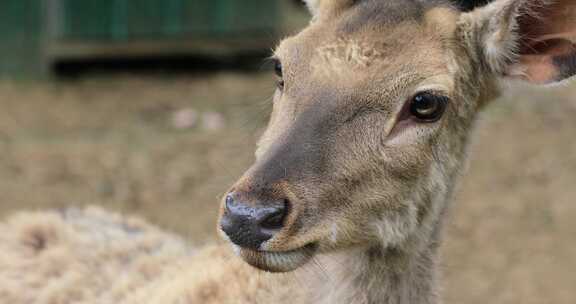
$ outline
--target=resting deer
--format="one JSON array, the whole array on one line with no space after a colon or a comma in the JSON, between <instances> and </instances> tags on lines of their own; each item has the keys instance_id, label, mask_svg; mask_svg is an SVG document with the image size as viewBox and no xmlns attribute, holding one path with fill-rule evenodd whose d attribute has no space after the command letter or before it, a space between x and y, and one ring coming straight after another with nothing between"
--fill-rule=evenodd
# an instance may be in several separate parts
<instances>
[{"instance_id":1,"label":"resting deer","mask_svg":"<svg viewBox=\"0 0 576 304\"><path fill-rule=\"evenodd\" d=\"M290 272L306 266L313 259L325 268L326 277L321 276L294 290L305 293L310 303L437 303L436 268L443 223L452 193L466 161L468 143L477 117L483 108L502 93L508 81L540 85L559 83L576 75L576 0L499 0L470 12L461 12L448 2L437 0L307 0L314 17L310 25L297 36L284 40L276 50L274 58L278 83L271 120L258 145L255 163L231 189L221 207L220 226L222 234L246 263L267 272Z\"/></svg>"},{"instance_id":2,"label":"resting deer","mask_svg":"<svg viewBox=\"0 0 576 304\"><path fill-rule=\"evenodd\" d=\"M94 211L23 215L0 226L0 303L173 303L184 304L215 303L438 304L437 275L438 251L449 200L466 160L468 144L478 113L503 92L504 83L514 81L541 86L561 82L576 75L576 4L574 0L499 0L470 12L462 12L445 0L307 0L314 19L303 32L282 42L274 54L278 83L271 120L257 147L256 162L231 189L222 203L219 229L241 259L234 257L229 247L214 246L191 256L176 238L162 234L142 223L134 223Z\"/></svg>"}]
</instances>

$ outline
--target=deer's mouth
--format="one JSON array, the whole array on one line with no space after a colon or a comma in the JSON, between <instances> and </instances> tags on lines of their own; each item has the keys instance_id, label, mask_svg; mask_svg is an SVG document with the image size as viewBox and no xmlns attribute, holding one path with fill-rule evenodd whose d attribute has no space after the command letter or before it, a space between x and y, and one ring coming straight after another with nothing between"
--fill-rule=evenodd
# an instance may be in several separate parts
<instances>
[{"instance_id":1,"label":"deer's mouth","mask_svg":"<svg viewBox=\"0 0 576 304\"><path fill-rule=\"evenodd\" d=\"M295 270L299 268L311 260L314 256L317 250L318 246L312 243L298 249L287 251L260 251L238 247L239 246L234 245L235 252L247 263L252 266L265 271L277 273L288 272Z\"/></svg>"}]
</instances>

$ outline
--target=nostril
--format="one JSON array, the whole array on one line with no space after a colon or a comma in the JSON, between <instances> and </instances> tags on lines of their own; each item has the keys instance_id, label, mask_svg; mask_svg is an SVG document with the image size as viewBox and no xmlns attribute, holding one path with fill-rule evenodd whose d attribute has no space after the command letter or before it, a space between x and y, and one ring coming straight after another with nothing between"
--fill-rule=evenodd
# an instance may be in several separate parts
<instances>
[{"instance_id":1,"label":"nostril","mask_svg":"<svg viewBox=\"0 0 576 304\"><path fill-rule=\"evenodd\" d=\"M226 208L226 209L230 210L228 209L232 208L235 202L233 197L230 193L229 195L227 195L225 200Z\"/></svg>"},{"instance_id":2,"label":"nostril","mask_svg":"<svg viewBox=\"0 0 576 304\"><path fill-rule=\"evenodd\" d=\"M268 208L266 213L264 217L259 221L259 225L262 229L271 230L277 230L283 228L285 218L287 214L288 202L286 201L281 201L276 206Z\"/></svg>"}]
</instances>

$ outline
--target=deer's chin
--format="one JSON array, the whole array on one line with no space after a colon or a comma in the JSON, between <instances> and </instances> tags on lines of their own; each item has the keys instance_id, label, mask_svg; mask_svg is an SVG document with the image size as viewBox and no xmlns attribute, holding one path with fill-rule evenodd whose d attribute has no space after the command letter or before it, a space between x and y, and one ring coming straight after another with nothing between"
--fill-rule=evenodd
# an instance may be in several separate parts
<instances>
[{"instance_id":1,"label":"deer's chin","mask_svg":"<svg viewBox=\"0 0 576 304\"><path fill-rule=\"evenodd\" d=\"M237 247L235 244L234 249L237 255L239 255L245 262L254 267L264 271L276 273L281 273L293 271L304 265L313 258L317 250L317 246L314 244L310 244L301 248L289 251L278 252L268 251L259 251Z\"/></svg>"}]
</instances>

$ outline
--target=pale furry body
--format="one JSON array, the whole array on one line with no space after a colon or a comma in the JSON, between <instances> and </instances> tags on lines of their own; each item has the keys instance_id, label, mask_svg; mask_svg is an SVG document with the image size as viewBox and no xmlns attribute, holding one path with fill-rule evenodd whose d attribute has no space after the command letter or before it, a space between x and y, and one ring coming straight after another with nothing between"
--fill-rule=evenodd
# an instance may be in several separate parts
<instances>
[{"instance_id":1,"label":"pale furry body","mask_svg":"<svg viewBox=\"0 0 576 304\"><path fill-rule=\"evenodd\" d=\"M282 303L294 303L296 289L290 283L299 284L289 276L275 276L259 273L234 256L228 246L210 246L198 251L188 246L180 237L163 232L140 219L124 217L95 208L89 208L85 210L73 209L62 211L32 212L18 214L0 223L0 303L23 304L60 304L75 303L98 304L153 304Z\"/></svg>"}]
</instances>

